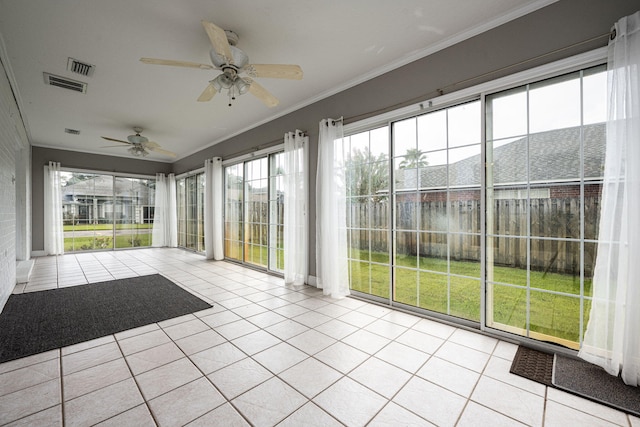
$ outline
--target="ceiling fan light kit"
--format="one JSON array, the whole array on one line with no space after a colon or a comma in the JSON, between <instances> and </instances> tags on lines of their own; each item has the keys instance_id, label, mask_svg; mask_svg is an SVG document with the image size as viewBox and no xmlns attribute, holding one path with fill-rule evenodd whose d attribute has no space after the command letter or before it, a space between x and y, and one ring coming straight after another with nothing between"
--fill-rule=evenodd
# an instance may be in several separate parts
<instances>
[{"instance_id":1,"label":"ceiling fan light kit","mask_svg":"<svg viewBox=\"0 0 640 427\"><path fill-rule=\"evenodd\" d=\"M201 102L210 101L216 94L226 89L230 107L237 96L250 92L270 108L278 105L279 101L263 87L251 78L239 76L242 72L251 77L258 77L300 80L303 75L302 70L299 65L279 64L250 64L248 55L236 46L239 39L238 35L232 31L224 30L212 23L205 21L201 21L213 47L210 52L210 59L213 66L191 62L150 58L141 58L140 61L147 64L177 66L190 68L209 69L214 68L223 72L211 80L197 100Z\"/></svg>"}]
</instances>

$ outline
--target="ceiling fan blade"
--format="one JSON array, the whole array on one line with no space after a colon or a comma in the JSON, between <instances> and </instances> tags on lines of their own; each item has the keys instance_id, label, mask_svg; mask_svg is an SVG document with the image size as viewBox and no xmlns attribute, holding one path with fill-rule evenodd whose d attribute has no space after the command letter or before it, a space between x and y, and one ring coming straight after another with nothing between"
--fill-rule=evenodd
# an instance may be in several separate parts
<instances>
[{"instance_id":1,"label":"ceiling fan blade","mask_svg":"<svg viewBox=\"0 0 640 427\"><path fill-rule=\"evenodd\" d=\"M229 63L233 64L233 58L230 46L226 35L224 30L216 25L212 23L202 20L202 24L205 29L213 47L216 53L220 55L225 57Z\"/></svg>"},{"instance_id":2,"label":"ceiling fan blade","mask_svg":"<svg viewBox=\"0 0 640 427\"><path fill-rule=\"evenodd\" d=\"M102 136L103 139L110 141L124 143L130 145L132 144L130 142L121 140L108 137L106 137Z\"/></svg>"},{"instance_id":3,"label":"ceiling fan blade","mask_svg":"<svg viewBox=\"0 0 640 427\"><path fill-rule=\"evenodd\" d=\"M99 148L129 148L122 145L118 145L116 146L103 146Z\"/></svg>"},{"instance_id":4,"label":"ceiling fan blade","mask_svg":"<svg viewBox=\"0 0 640 427\"><path fill-rule=\"evenodd\" d=\"M215 88L214 88L212 84L209 84L204 90L198 98L197 101L200 102L206 102L211 100L217 92Z\"/></svg>"},{"instance_id":5,"label":"ceiling fan blade","mask_svg":"<svg viewBox=\"0 0 640 427\"><path fill-rule=\"evenodd\" d=\"M275 97L263 87L256 82L248 78L244 80L250 84L249 91L251 93L263 102L266 106L270 107L274 107L279 104L279 100Z\"/></svg>"},{"instance_id":6,"label":"ceiling fan blade","mask_svg":"<svg viewBox=\"0 0 640 427\"><path fill-rule=\"evenodd\" d=\"M162 149L157 147L147 146L146 148L154 152L168 156L172 157L176 157L178 155L177 154L167 150Z\"/></svg>"},{"instance_id":7,"label":"ceiling fan blade","mask_svg":"<svg viewBox=\"0 0 640 427\"><path fill-rule=\"evenodd\" d=\"M245 67L245 69L250 76L254 77L277 78L288 79L301 80L303 76L303 72L300 66L296 65L280 64L252 64Z\"/></svg>"},{"instance_id":8,"label":"ceiling fan blade","mask_svg":"<svg viewBox=\"0 0 640 427\"><path fill-rule=\"evenodd\" d=\"M211 65L198 63L185 61L171 60L151 58L147 58L143 57L144 58L140 58L140 61L146 64L159 65L165 65L183 67L203 69L207 70L215 68Z\"/></svg>"}]
</instances>

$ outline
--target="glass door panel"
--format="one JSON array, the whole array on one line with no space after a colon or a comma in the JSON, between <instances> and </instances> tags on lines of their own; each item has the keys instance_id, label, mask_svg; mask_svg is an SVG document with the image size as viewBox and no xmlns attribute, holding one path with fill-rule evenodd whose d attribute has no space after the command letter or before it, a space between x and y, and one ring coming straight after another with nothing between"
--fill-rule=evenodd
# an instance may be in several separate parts
<instances>
[{"instance_id":1,"label":"glass door panel","mask_svg":"<svg viewBox=\"0 0 640 427\"><path fill-rule=\"evenodd\" d=\"M242 163L225 167L225 257L242 262L244 259L244 248L243 244L244 236L243 215L244 185L244 168Z\"/></svg>"}]
</instances>

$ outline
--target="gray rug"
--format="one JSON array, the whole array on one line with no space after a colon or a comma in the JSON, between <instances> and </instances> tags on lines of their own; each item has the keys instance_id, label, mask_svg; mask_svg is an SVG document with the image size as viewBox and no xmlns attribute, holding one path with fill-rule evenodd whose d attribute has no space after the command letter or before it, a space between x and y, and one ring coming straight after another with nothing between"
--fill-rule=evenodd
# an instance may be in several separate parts
<instances>
[{"instance_id":1,"label":"gray rug","mask_svg":"<svg viewBox=\"0 0 640 427\"><path fill-rule=\"evenodd\" d=\"M510 372L548 386L557 388L562 390L640 417L640 388L628 386L618 377L614 377L608 374L601 368L585 361L556 354L546 353L523 346L519 346L511 366Z\"/></svg>"},{"instance_id":2,"label":"gray rug","mask_svg":"<svg viewBox=\"0 0 640 427\"><path fill-rule=\"evenodd\" d=\"M553 386L563 390L590 399L635 415L640 416L640 388L625 385L621 378L610 375L602 368L582 360L556 355L553 374Z\"/></svg>"},{"instance_id":3,"label":"gray rug","mask_svg":"<svg viewBox=\"0 0 640 427\"><path fill-rule=\"evenodd\" d=\"M169 319L213 307L159 274L110 281L29 293L11 295L0 315L0 363L109 335L126 330Z\"/></svg>"}]
</instances>

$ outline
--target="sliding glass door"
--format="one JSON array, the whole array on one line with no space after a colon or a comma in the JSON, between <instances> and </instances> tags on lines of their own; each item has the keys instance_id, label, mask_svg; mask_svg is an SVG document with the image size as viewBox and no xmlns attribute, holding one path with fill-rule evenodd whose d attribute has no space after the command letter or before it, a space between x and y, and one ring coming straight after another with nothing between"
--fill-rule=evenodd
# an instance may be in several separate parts
<instances>
[{"instance_id":1,"label":"sliding glass door","mask_svg":"<svg viewBox=\"0 0 640 427\"><path fill-rule=\"evenodd\" d=\"M605 146L606 71L603 65L506 90L469 102L394 121L385 126L350 135L345 140L348 151L347 174L350 284L352 291L393 304L473 322L508 333L578 348L587 323L591 301L591 282L596 253Z\"/></svg>"},{"instance_id":2,"label":"sliding glass door","mask_svg":"<svg viewBox=\"0 0 640 427\"><path fill-rule=\"evenodd\" d=\"M151 242L155 197L155 179L119 177L92 173L64 171L61 174L64 242L65 252L89 251L151 246Z\"/></svg>"},{"instance_id":3,"label":"sliding glass door","mask_svg":"<svg viewBox=\"0 0 640 427\"><path fill-rule=\"evenodd\" d=\"M260 268L276 271L283 271L282 243L282 203L283 199L282 182L281 153L274 154L225 167L225 257Z\"/></svg>"},{"instance_id":4,"label":"sliding glass door","mask_svg":"<svg viewBox=\"0 0 640 427\"><path fill-rule=\"evenodd\" d=\"M176 180L176 185L178 217L178 246L187 249L199 252L204 252L204 173L199 173L194 175L183 177Z\"/></svg>"}]
</instances>

